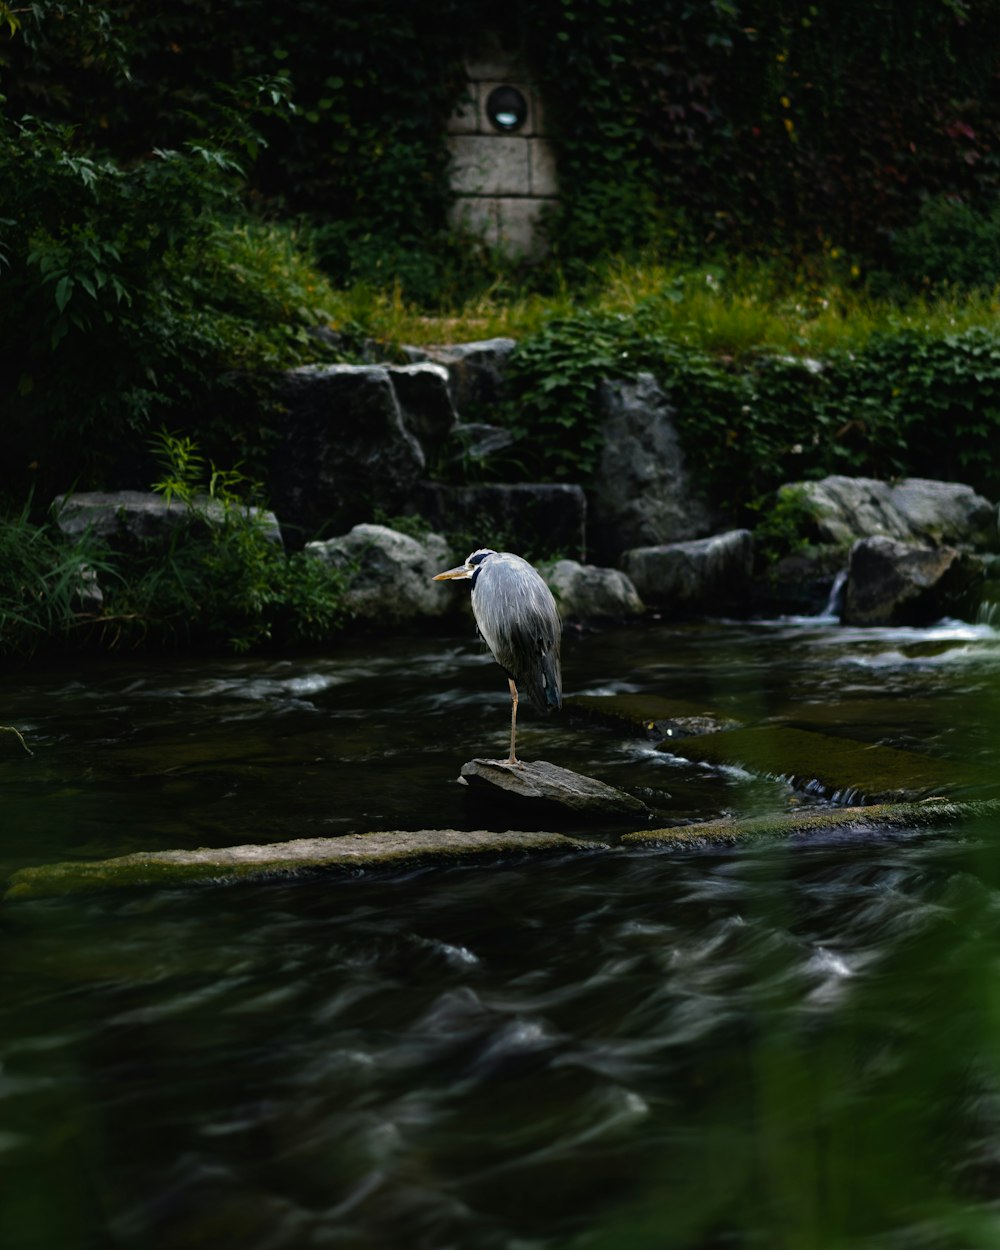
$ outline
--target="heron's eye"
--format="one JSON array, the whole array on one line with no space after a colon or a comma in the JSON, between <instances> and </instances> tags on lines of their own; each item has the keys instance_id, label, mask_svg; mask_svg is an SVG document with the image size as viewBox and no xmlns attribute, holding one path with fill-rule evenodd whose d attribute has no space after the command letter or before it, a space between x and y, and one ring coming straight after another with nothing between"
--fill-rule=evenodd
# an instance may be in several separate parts
<instances>
[{"instance_id":1,"label":"heron's eye","mask_svg":"<svg viewBox=\"0 0 1000 1250\"><path fill-rule=\"evenodd\" d=\"M495 553L489 550L481 550L471 554L466 561L466 565L477 566L483 563L486 557Z\"/></svg>"}]
</instances>

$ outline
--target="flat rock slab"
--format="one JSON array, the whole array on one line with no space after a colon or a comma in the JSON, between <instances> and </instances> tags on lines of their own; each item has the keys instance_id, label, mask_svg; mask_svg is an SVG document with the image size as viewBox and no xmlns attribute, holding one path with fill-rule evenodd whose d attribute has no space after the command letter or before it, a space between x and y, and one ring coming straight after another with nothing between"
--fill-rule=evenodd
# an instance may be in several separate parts
<instances>
[{"instance_id":1,"label":"flat rock slab","mask_svg":"<svg viewBox=\"0 0 1000 1250\"><path fill-rule=\"evenodd\" d=\"M523 831L492 832L488 831L424 830L362 833L332 838L299 839L281 843L136 853L100 861L65 862L21 869L11 876L3 901L56 896L118 887L169 886L186 883L218 883L281 875L297 875L313 871L337 871L355 876L368 869L411 867L421 865L451 866L476 861L607 848L603 844L575 839L558 833Z\"/></svg>"},{"instance_id":2,"label":"flat rock slab","mask_svg":"<svg viewBox=\"0 0 1000 1250\"><path fill-rule=\"evenodd\" d=\"M1000 817L1000 800L957 802L927 800L922 802L878 804L868 806L816 809L746 818L735 817L669 828L640 830L624 835L620 842L626 847L666 847L678 849L731 845L758 838L788 837L838 831L871 831L876 833L988 820L994 828Z\"/></svg>"},{"instance_id":3,"label":"flat rock slab","mask_svg":"<svg viewBox=\"0 0 1000 1250\"><path fill-rule=\"evenodd\" d=\"M964 784L979 784L985 779L966 775L960 766L923 754L787 726L760 725L687 739L675 749L686 758L709 763L741 766L760 775L788 778L792 785L855 801L905 798L937 794ZM673 745L665 742L658 749L673 750Z\"/></svg>"},{"instance_id":4,"label":"flat rock slab","mask_svg":"<svg viewBox=\"0 0 1000 1250\"><path fill-rule=\"evenodd\" d=\"M32 755L31 751L20 732L12 727L0 726L0 757L7 756L15 756Z\"/></svg>"},{"instance_id":5,"label":"flat rock slab","mask_svg":"<svg viewBox=\"0 0 1000 1250\"><path fill-rule=\"evenodd\" d=\"M579 819L639 818L650 814L650 809L638 799L598 780L554 765L545 761L523 762L512 765L506 761L477 758L462 765L461 777L470 787L525 804L539 806L550 810L554 807Z\"/></svg>"}]
</instances>

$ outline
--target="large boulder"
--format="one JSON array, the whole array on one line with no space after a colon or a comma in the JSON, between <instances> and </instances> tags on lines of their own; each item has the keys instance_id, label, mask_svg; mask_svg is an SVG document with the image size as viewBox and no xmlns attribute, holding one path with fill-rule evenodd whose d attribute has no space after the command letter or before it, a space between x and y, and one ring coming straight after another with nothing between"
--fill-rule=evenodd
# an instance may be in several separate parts
<instances>
[{"instance_id":1,"label":"large boulder","mask_svg":"<svg viewBox=\"0 0 1000 1250\"><path fill-rule=\"evenodd\" d=\"M117 549L131 549L148 542L166 544L182 529L204 530L206 526L221 525L229 514L223 504L207 496L199 496L190 506L175 498L168 501L162 494L130 490L110 492L82 492L63 494L54 501L55 520L60 530L73 540L88 532ZM274 512L247 506L240 509L242 515L255 520L268 540L280 546L283 538Z\"/></svg>"},{"instance_id":2,"label":"large boulder","mask_svg":"<svg viewBox=\"0 0 1000 1250\"><path fill-rule=\"evenodd\" d=\"M946 615L970 616L978 605L983 579L982 562L976 557L953 547L918 546L885 536L860 539L851 549L847 580L841 618L843 623L858 626L927 624Z\"/></svg>"},{"instance_id":3,"label":"large boulder","mask_svg":"<svg viewBox=\"0 0 1000 1250\"><path fill-rule=\"evenodd\" d=\"M455 407L462 420L482 420L505 396L507 370L510 356L517 344L513 338L499 337L486 340L450 345L437 345L403 349L412 361L429 361L445 367L448 371L450 392Z\"/></svg>"},{"instance_id":4,"label":"large boulder","mask_svg":"<svg viewBox=\"0 0 1000 1250\"><path fill-rule=\"evenodd\" d=\"M754 549L752 536L748 530L740 529L700 540L633 549L624 554L621 565L645 603L659 607L670 616L688 616L745 610L752 578Z\"/></svg>"},{"instance_id":5,"label":"large boulder","mask_svg":"<svg viewBox=\"0 0 1000 1250\"><path fill-rule=\"evenodd\" d=\"M271 499L290 542L296 545L325 528L343 529L371 515L375 505L392 514L405 510L415 482L424 474L426 460L418 439L407 427L390 371L384 366L331 365L298 367L285 374L279 394L285 411L281 440L275 452L269 482Z\"/></svg>"},{"instance_id":6,"label":"large boulder","mask_svg":"<svg viewBox=\"0 0 1000 1250\"><path fill-rule=\"evenodd\" d=\"M634 586L626 574L616 569L602 568L564 558L542 573L557 602L563 622L585 623L608 621L621 621L641 616L644 610L643 604Z\"/></svg>"},{"instance_id":7,"label":"large boulder","mask_svg":"<svg viewBox=\"0 0 1000 1250\"><path fill-rule=\"evenodd\" d=\"M780 488L779 497L796 497L810 517L815 533L811 536L820 542L846 546L861 538L882 536L910 543L992 549L998 546L997 509L968 485L920 478L908 478L893 484L877 480L833 475L819 481L790 483Z\"/></svg>"},{"instance_id":8,"label":"large boulder","mask_svg":"<svg viewBox=\"0 0 1000 1250\"><path fill-rule=\"evenodd\" d=\"M483 484L471 486L450 486L432 482L421 482L412 496L416 511L437 531L469 533L471 546L504 547L519 553L537 548L541 538L549 551L575 556L583 553L586 512L586 498L580 486L564 484Z\"/></svg>"},{"instance_id":9,"label":"large boulder","mask_svg":"<svg viewBox=\"0 0 1000 1250\"><path fill-rule=\"evenodd\" d=\"M444 616L455 610L457 597L441 593L441 588L432 581L434 575L454 564L454 557L443 537L432 533L420 540L380 525L363 523L355 526L345 535L325 541L309 542L304 549L306 554L343 573L347 579L346 604L351 615L360 622L377 626L401 625Z\"/></svg>"},{"instance_id":10,"label":"large boulder","mask_svg":"<svg viewBox=\"0 0 1000 1250\"><path fill-rule=\"evenodd\" d=\"M589 532L590 546L599 559L615 564L624 550L689 540L709 534L713 527L712 511L689 479L676 426L674 410L652 374L645 373L632 380L605 381L598 390L598 400L603 447L591 499Z\"/></svg>"}]
</instances>

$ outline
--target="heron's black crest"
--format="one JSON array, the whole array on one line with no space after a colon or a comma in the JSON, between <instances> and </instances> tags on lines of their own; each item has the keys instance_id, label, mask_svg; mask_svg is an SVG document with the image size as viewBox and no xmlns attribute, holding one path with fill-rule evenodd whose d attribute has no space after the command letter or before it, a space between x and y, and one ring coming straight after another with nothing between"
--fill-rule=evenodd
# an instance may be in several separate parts
<instances>
[{"instance_id":1,"label":"heron's black crest","mask_svg":"<svg viewBox=\"0 0 1000 1250\"><path fill-rule=\"evenodd\" d=\"M476 584L481 572L483 563L489 556L493 556L497 554L493 549L479 549L468 556L465 562L466 566L471 566L475 568L471 579L471 588L475 588Z\"/></svg>"}]
</instances>

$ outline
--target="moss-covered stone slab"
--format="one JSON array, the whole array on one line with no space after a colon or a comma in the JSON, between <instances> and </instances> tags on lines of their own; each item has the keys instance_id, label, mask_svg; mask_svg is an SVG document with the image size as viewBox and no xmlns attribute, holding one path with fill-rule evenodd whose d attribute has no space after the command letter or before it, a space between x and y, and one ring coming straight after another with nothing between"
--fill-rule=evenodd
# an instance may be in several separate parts
<instances>
[{"instance_id":1,"label":"moss-covered stone slab","mask_svg":"<svg viewBox=\"0 0 1000 1250\"><path fill-rule=\"evenodd\" d=\"M605 820L615 818L637 819L644 815L651 815L650 809L638 799L597 779L542 761L511 763L504 760L479 759L463 764L460 778L478 794L485 794L493 801L500 799L549 813L556 810L577 820Z\"/></svg>"},{"instance_id":2,"label":"moss-covered stone slab","mask_svg":"<svg viewBox=\"0 0 1000 1250\"><path fill-rule=\"evenodd\" d=\"M355 874L369 870L406 868L418 865L447 866L519 856L607 849L603 844L575 839L558 833L525 831L461 831L448 829L362 833L332 838L306 838L281 843L136 853L99 861L65 862L21 869L10 876L4 902L123 887L178 885L188 883L223 883L278 875L285 876L321 871Z\"/></svg>"},{"instance_id":3,"label":"moss-covered stone slab","mask_svg":"<svg viewBox=\"0 0 1000 1250\"><path fill-rule=\"evenodd\" d=\"M1000 800L957 802L936 800L916 802L875 804L869 806L814 809L743 818L736 817L669 828L639 830L622 836L623 846L702 847L714 845L731 845L758 838L777 838L853 829L883 833L894 830L941 826L979 820L1000 821Z\"/></svg>"},{"instance_id":4,"label":"moss-covered stone slab","mask_svg":"<svg viewBox=\"0 0 1000 1250\"><path fill-rule=\"evenodd\" d=\"M751 772L767 776L787 778L792 785L832 795L850 796L857 800L899 799L935 794L982 780L963 774L959 766L922 754L786 726L760 725L686 739L679 751L687 758L712 764L741 766ZM659 749L670 750L672 746L664 742Z\"/></svg>"},{"instance_id":5,"label":"moss-covered stone slab","mask_svg":"<svg viewBox=\"0 0 1000 1250\"><path fill-rule=\"evenodd\" d=\"M739 723L709 711L698 705L657 695L627 693L610 695L580 695L568 697L564 700L564 707L572 714L630 732L638 732L655 739L705 734L736 727Z\"/></svg>"}]
</instances>

